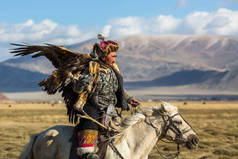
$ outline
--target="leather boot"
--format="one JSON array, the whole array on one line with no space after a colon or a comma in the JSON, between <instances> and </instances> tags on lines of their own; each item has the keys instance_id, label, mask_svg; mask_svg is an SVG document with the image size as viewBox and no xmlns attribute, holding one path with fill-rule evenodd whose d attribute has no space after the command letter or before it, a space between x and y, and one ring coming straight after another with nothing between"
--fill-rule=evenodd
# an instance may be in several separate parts
<instances>
[{"instance_id":1,"label":"leather boot","mask_svg":"<svg viewBox=\"0 0 238 159\"><path fill-rule=\"evenodd\" d=\"M95 153L88 153L84 154L81 156L80 155L80 159L99 159L99 156Z\"/></svg>"}]
</instances>

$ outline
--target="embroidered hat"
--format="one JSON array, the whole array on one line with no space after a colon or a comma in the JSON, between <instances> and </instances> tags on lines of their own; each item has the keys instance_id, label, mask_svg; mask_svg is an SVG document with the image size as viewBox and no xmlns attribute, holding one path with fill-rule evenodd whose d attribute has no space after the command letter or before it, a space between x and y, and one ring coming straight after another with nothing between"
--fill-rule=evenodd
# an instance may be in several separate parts
<instances>
[{"instance_id":1,"label":"embroidered hat","mask_svg":"<svg viewBox=\"0 0 238 159\"><path fill-rule=\"evenodd\" d=\"M98 39L102 40L101 41L99 45L99 43L95 43L93 47L93 52L95 52L99 57L103 57L107 56L110 52L117 52L119 48L119 46L116 42L109 40L105 41L103 36L100 34L98 34Z\"/></svg>"}]
</instances>

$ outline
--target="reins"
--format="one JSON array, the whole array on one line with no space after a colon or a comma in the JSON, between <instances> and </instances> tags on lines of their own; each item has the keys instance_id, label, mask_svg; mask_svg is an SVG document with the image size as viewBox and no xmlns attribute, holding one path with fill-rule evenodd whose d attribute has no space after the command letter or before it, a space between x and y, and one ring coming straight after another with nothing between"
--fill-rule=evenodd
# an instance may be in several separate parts
<instances>
[{"instance_id":1,"label":"reins","mask_svg":"<svg viewBox=\"0 0 238 159\"><path fill-rule=\"evenodd\" d=\"M172 116L168 116L168 115L161 114L161 116L164 122L164 124L162 128L163 130L161 135L160 138L161 139L165 136L168 130L170 130L175 133L175 140L178 139L178 140L181 139L182 135L190 131L190 130L194 130L191 128L187 130L183 131L182 131L175 125L176 121L171 120L176 116L178 115L182 117L179 113L177 113ZM157 143L155 146L157 151L162 158L167 159L173 159L178 157L180 153L180 145L181 144L177 143L177 152L175 154L167 156L160 151L157 145ZM159 136L159 132L155 126L150 122L145 122L154 128L156 132L157 136ZM163 140L160 140L166 143L173 143L171 142L167 142ZM184 119L183 120L187 123ZM167 117L167 119L164 118Z\"/></svg>"},{"instance_id":2,"label":"reins","mask_svg":"<svg viewBox=\"0 0 238 159\"><path fill-rule=\"evenodd\" d=\"M181 114L177 113L178 114L175 114L171 117L167 115L161 114L162 120L163 118L164 123L162 127L163 130L161 136L158 130L158 128L155 128L157 127L153 125L149 119L150 122L146 122L146 123L154 128L158 137L159 135L160 137L158 141L160 141L160 140L166 143L169 143L167 142L166 142L162 140L161 140L166 134L169 129L171 129L176 135L177 137L177 133L171 128L171 126L175 126L173 121L172 119L176 116ZM156 143L155 147L158 153L162 158L167 159L173 159L178 157L180 153L180 146L178 142L177 144L177 152L173 155L169 155L172 157L169 157L162 153L159 149ZM181 132L177 127L178 133L180 134ZM166 121L165 116L169 118Z\"/></svg>"},{"instance_id":3,"label":"reins","mask_svg":"<svg viewBox=\"0 0 238 159\"><path fill-rule=\"evenodd\" d=\"M109 143L109 145L112 149L119 157L121 159L125 159L122 155L117 149L114 145L113 142L113 141L112 139Z\"/></svg>"},{"instance_id":4,"label":"reins","mask_svg":"<svg viewBox=\"0 0 238 159\"><path fill-rule=\"evenodd\" d=\"M160 132L156 126L150 121L152 120L145 120L145 123L149 125L153 128L155 129L157 137L158 136L160 136L159 140L164 141L162 142L169 143L161 139L166 136L167 131L170 130L175 133L175 140L180 140L183 135L191 130L193 130L192 127L190 129L182 131L175 125L176 121L171 120L176 116L178 115L182 117L179 113L177 113L171 116L162 114L161 115L164 123L162 127L162 134L160 134ZM175 154L167 155L163 154L159 149L156 143L155 147L158 153L162 158L167 159L173 159L178 157L180 153L180 145L181 144L177 143L177 151ZM112 149L119 157L120 159L124 159L124 158L120 152L117 149L114 145L112 139L109 144L109 145ZM136 110L133 110L132 113L136 112ZM182 119L187 123L183 118ZM179 122L178 124L180 124ZM166 118L168 119L165 119Z\"/></svg>"},{"instance_id":5,"label":"reins","mask_svg":"<svg viewBox=\"0 0 238 159\"><path fill-rule=\"evenodd\" d=\"M164 123L162 127L162 135L156 126L150 121L152 120L145 120L145 123L149 125L153 128L155 129L157 137L158 136L159 136L159 140L164 141L162 142L168 143L161 139L166 136L168 130L170 130L175 133L175 141L176 139L180 140L183 135L191 130L193 130L193 129L189 124L190 128L187 130L182 131L175 125L176 121L171 120L177 115L181 116L184 121L188 124L179 113L177 113L171 116L163 114L161 114L161 116L163 120ZM169 157L162 153L161 152L158 147L157 144L155 146L157 151L162 158L167 159L173 159L178 157L180 153L180 145L181 144L177 143L177 152ZM110 140L109 143L109 145L113 151L117 154L120 159L125 159L122 155L114 145L113 142L115 140ZM90 117L86 112L82 111L83 115L80 116L82 117L91 120L100 126L104 128L106 128L106 130L110 130L106 127L100 123ZM136 113L136 109L135 109L131 111L133 112L131 113ZM180 124L179 122L178 124ZM166 118L168 119L165 119Z\"/></svg>"},{"instance_id":6,"label":"reins","mask_svg":"<svg viewBox=\"0 0 238 159\"><path fill-rule=\"evenodd\" d=\"M160 139L164 137L165 137L166 134L169 129L172 129L170 128L173 124L174 127L176 127L173 122L172 119L177 115L181 115L178 113L176 114L171 117L167 116L168 118L168 120L165 120L164 115L161 114L163 120L165 124L164 124L163 129L163 131L164 129L163 134L160 135L160 134L157 127L152 124L150 120L145 120L145 123L149 125L155 129L157 137L158 136L160 136ZM180 152L180 146L177 142L177 150L176 154L175 154L171 157L166 156L160 152L157 145L155 146L158 152L162 158L167 159L173 159L179 156ZM114 145L113 142L113 141L112 139L109 143L109 145L113 151L117 154L120 159L124 159L124 157L122 155ZM180 135L179 136L183 134L178 128L176 130L178 131ZM169 124L166 123L170 122L169 123Z\"/></svg>"}]
</instances>

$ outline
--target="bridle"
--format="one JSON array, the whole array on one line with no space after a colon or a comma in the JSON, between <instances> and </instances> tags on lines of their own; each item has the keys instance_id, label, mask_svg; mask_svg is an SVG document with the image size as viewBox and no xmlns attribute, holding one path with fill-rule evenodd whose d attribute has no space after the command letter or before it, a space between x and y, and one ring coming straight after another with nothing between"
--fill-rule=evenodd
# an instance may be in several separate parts
<instances>
[{"instance_id":1,"label":"bridle","mask_svg":"<svg viewBox=\"0 0 238 159\"><path fill-rule=\"evenodd\" d=\"M170 130L174 133L175 133L175 141L177 141L177 151L173 156L169 157L168 157L161 153L156 144L156 148L161 157L165 159L173 159L179 156L180 152L180 145L178 141L182 141L183 140L182 137L184 134L192 130L194 130L193 129L182 116L178 113L175 114L171 116L160 113L160 114L162 118L164 123L162 127L162 134L160 133L159 128L154 125L151 120L145 120L145 123L149 125L154 128L157 136L159 136L158 140L159 140L165 137L169 129ZM174 117L179 115L190 127L189 129L181 131L176 125L177 124L183 124L173 120ZM120 159L124 159L124 158L114 145L113 142L113 140L112 139L109 143L109 145L112 149L119 157ZM147 119L150 119L148 118L152 116L148 116Z\"/></svg>"},{"instance_id":2,"label":"bridle","mask_svg":"<svg viewBox=\"0 0 238 159\"><path fill-rule=\"evenodd\" d=\"M186 133L194 129L186 122L186 120L178 113L175 114L171 116L167 115L161 115L164 122L165 123L162 129L163 129L163 134L161 136L162 138L166 136L167 131L170 130L175 134L175 141L183 141L182 136ZM173 118L177 116L180 116L190 127L189 129L185 130L181 130L176 126L181 124L183 124L177 121L174 121ZM167 117L167 121L166 119Z\"/></svg>"},{"instance_id":3,"label":"bridle","mask_svg":"<svg viewBox=\"0 0 238 159\"><path fill-rule=\"evenodd\" d=\"M152 120L147 120L146 123L154 128L156 132L157 136L159 136L159 140L165 137L169 129L170 130L175 134L175 141L177 141L177 151L174 155L170 155L170 157L166 156L160 152L157 145L156 144L156 148L161 157L165 159L172 159L178 157L180 153L180 142L184 140L183 139L182 136L186 133L192 130L194 131L193 129L183 117L178 113L174 114L175 115L169 116L170 115L160 113L160 114L162 118L164 123L162 127L162 134L159 133L159 128L156 127L151 121ZM182 131L178 128L176 124L183 124L172 119L176 116L180 116L190 127L190 128L186 130L182 130Z\"/></svg>"}]
</instances>

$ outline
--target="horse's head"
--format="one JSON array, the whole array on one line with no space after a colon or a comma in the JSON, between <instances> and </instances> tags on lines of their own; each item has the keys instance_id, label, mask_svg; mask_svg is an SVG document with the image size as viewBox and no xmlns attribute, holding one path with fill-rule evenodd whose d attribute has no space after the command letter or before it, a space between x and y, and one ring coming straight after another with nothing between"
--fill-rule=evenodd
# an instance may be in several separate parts
<instances>
[{"instance_id":1,"label":"horse's head","mask_svg":"<svg viewBox=\"0 0 238 159\"><path fill-rule=\"evenodd\" d=\"M178 112L178 111L177 107L171 104L164 102L163 102L159 108L154 108L153 113L155 114L152 116L157 116L162 117L162 122L163 120L164 124L162 124L162 134L161 136L173 141L174 141L179 144L185 144L187 148L191 149L196 147L198 144L199 140L194 130L189 124Z\"/></svg>"}]
</instances>

